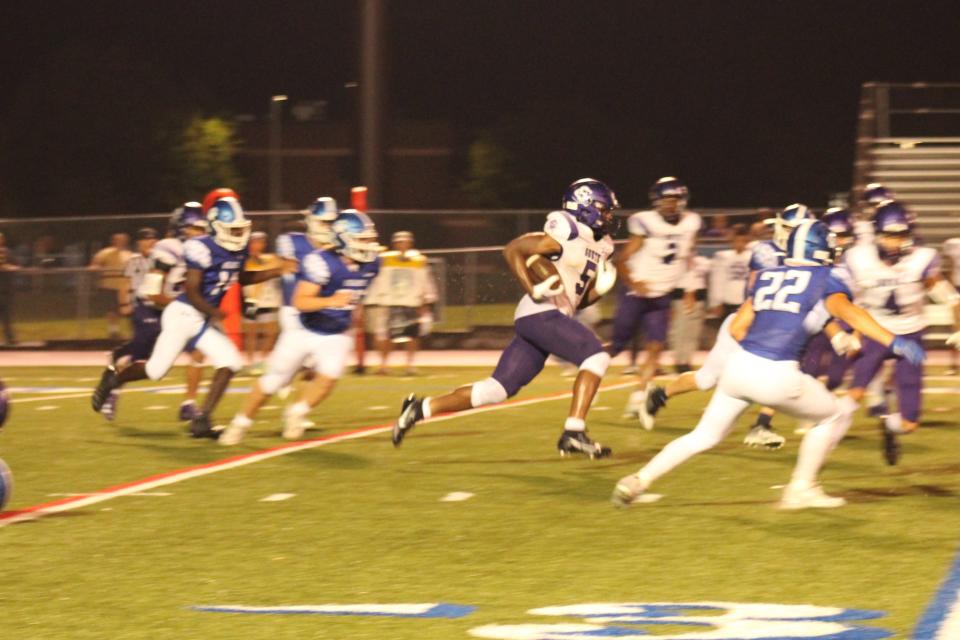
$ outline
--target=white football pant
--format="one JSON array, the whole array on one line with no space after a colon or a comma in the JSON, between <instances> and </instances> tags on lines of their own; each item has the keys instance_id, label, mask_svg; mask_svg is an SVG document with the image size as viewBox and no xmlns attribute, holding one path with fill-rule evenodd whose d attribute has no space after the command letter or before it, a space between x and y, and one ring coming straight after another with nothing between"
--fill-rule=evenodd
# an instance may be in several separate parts
<instances>
[{"instance_id":1,"label":"white football pant","mask_svg":"<svg viewBox=\"0 0 960 640\"><path fill-rule=\"evenodd\" d=\"M195 342L194 347L206 356L206 361L216 368L228 368L236 372L242 368L242 356L231 340L217 329L210 326L205 316L191 305L175 300L165 307L161 317L161 330L151 355L146 364L146 373L151 380L161 380L174 364L177 358L188 346L191 342Z\"/></svg>"}]
</instances>

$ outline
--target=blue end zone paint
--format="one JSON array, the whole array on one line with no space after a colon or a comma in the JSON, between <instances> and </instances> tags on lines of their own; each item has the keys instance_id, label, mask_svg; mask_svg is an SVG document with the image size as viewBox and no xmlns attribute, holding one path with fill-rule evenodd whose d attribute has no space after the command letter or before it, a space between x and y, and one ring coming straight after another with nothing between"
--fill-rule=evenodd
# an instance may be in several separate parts
<instances>
[{"instance_id":1,"label":"blue end zone paint","mask_svg":"<svg viewBox=\"0 0 960 640\"><path fill-rule=\"evenodd\" d=\"M917 624L912 637L917 640L929 640L934 639L951 610L951 606L955 603L960 592L960 553L954 560L943 583Z\"/></svg>"},{"instance_id":2,"label":"blue end zone paint","mask_svg":"<svg viewBox=\"0 0 960 640\"><path fill-rule=\"evenodd\" d=\"M207 612L264 615L320 615L343 616L364 616L410 618L439 618L452 619L465 617L475 611L476 607L472 606L440 603L421 613L397 613L386 610L382 611L377 611L375 606L360 607L352 611L347 609L335 610L328 607L319 606L312 608L308 606L288 607L253 607L205 605L190 606L192 610Z\"/></svg>"}]
</instances>

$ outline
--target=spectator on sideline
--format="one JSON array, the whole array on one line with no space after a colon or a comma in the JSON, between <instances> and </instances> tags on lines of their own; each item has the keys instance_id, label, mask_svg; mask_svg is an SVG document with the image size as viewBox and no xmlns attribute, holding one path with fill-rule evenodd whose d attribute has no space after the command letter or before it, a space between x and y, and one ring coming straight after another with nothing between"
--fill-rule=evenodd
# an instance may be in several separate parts
<instances>
[{"instance_id":1,"label":"spectator on sideline","mask_svg":"<svg viewBox=\"0 0 960 640\"><path fill-rule=\"evenodd\" d=\"M249 364L254 368L259 367L273 348L279 332L279 309L282 303L281 277L279 277L243 287L244 308L243 327L245 347ZM267 242L267 234L261 231L251 233L249 244L249 256L244 270L251 271L259 271L279 268L283 266L283 260L274 254L265 253Z\"/></svg>"},{"instance_id":2,"label":"spectator on sideline","mask_svg":"<svg viewBox=\"0 0 960 640\"><path fill-rule=\"evenodd\" d=\"M699 347L705 313L704 307L707 294L707 280L711 270L711 259L698 254L692 256L689 268L674 291L671 314L671 323L668 339L674 358L674 367L677 373L684 373L692 369L692 356ZM688 291L694 292L692 297L683 295Z\"/></svg>"},{"instance_id":3,"label":"spectator on sideline","mask_svg":"<svg viewBox=\"0 0 960 640\"><path fill-rule=\"evenodd\" d=\"M712 238L722 240L728 239L730 234L729 221L727 215L723 214L718 214L709 218L709 227L703 231L702 235L708 238Z\"/></svg>"},{"instance_id":4,"label":"spectator on sideline","mask_svg":"<svg viewBox=\"0 0 960 640\"><path fill-rule=\"evenodd\" d=\"M127 262L133 255L129 249L130 239L127 233L114 233L111 237L111 244L95 254L89 267L100 271L100 278L98 286L103 292L108 293L111 306L107 313L109 337L116 340L120 334L118 320L120 314L117 305L118 297L121 291L126 289L128 280L122 275Z\"/></svg>"},{"instance_id":5,"label":"spectator on sideline","mask_svg":"<svg viewBox=\"0 0 960 640\"><path fill-rule=\"evenodd\" d=\"M408 375L415 373L413 362L421 338L429 334L433 318L430 307L437 299L436 288L426 257L414 248L414 235L408 231L397 231L391 238L391 250L382 254L380 273L371 285L365 304L369 305L368 321L381 356L381 363L377 374L387 374L387 362L394 343L406 345L406 371Z\"/></svg>"}]
</instances>

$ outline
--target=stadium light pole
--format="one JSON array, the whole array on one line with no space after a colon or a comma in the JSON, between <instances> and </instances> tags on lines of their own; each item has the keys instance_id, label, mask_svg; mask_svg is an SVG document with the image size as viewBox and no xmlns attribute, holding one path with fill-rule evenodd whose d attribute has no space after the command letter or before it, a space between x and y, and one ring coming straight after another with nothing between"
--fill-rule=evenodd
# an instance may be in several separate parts
<instances>
[{"instance_id":1,"label":"stadium light pole","mask_svg":"<svg viewBox=\"0 0 960 640\"><path fill-rule=\"evenodd\" d=\"M363 0L361 7L360 78L360 145L361 177L362 183L368 187L368 207L375 208L381 206L383 202L382 160L383 156L383 112L384 108L383 73L383 55L385 30L384 19L384 0Z\"/></svg>"},{"instance_id":2,"label":"stadium light pole","mask_svg":"<svg viewBox=\"0 0 960 640\"><path fill-rule=\"evenodd\" d=\"M269 117L270 121L269 138L269 172L268 176L269 182L269 207L275 210L280 208L282 197L282 159L280 155L282 143L282 104L289 98L285 95L272 95L270 103Z\"/></svg>"}]
</instances>

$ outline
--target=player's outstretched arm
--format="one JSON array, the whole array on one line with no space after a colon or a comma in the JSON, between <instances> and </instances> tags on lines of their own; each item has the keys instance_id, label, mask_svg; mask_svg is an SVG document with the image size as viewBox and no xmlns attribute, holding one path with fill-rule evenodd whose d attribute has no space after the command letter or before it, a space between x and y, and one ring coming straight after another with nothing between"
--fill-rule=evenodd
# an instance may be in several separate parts
<instances>
[{"instance_id":1,"label":"player's outstretched arm","mask_svg":"<svg viewBox=\"0 0 960 640\"><path fill-rule=\"evenodd\" d=\"M269 280L281 277L286 271L286 267L279 267L271 269L255 271L251 271L245 270L240 273L239 277L239 281L242 286L257 284Z\"/></svg>"},{"instance_id":2,"label":"player's outstretched arm","mask_svg":"<svg viewBox=\"0 0 960 640\"><path fill-rule=\"evenodd\" d=\"M504 249L503 254L509 268L528 294L534 295L534 285L526 265L528 258L534 255L540 255L548 257L562 253L562 247L556 240L544 233L529 233L512 240Z\"/></svg>"},{"instance_id":3,"label":"player's outstretched arm","mask_svg":"<svg viewBox=\"0 0 960 640\"><path fill-rule=\"evenodd\" d=\"M891 333L878 324L874 318L867 311L851 302L847 295L840 293L834 293L825 299L825 305L828 311L835 317L848 323L851 327L879 343L892 348L894 353L903 357L915 365L922 363L925 358L925 353L921 344Z\"/></svg>"},{"instance_id":4,"label":"player's outstretched arm","mask_svg":"<svg viewBox=\"0 0 960 640\"><path fill-rule=\"evenodd\" d=\"M628 265L630 258L643 248L645 240L645 236L632 234L626 245L616 254L615 261L618 275L622 281L626 283L632 287L636 293L642 294L645 292L637 288L644 289L641 283L635 282L630 275L630 269Z\"/></svg>"},{"instance_id":5,"label":"player's outstretched arm","mask_svg":"<svg viewBox=\"0 0 960 640\"><path fill-rule=\"evenodd\" d=\"M314 312L329 308L340 308L349 307L353 302L355 292L344 290L338 291L329 296L320 297L321 285L307 281L300 281L296 287L292 300L293 306L298 310L305 313Z\"/></svg>"},{"instance_id":6,"label":"player's outstretched arm","mask_svg":"<svg viewBox=\"0 0 960 640\"><path fill-rule=\"evenodd\" d=\"M219 320L224 317L223 312L218 308L212 305L203 297L201 289L203 274L203 270L190 268L188 269L185 284L185 290L186 296L191 305L195 307L200 312L212 319Z\"/></svg>"}]
</instances>

